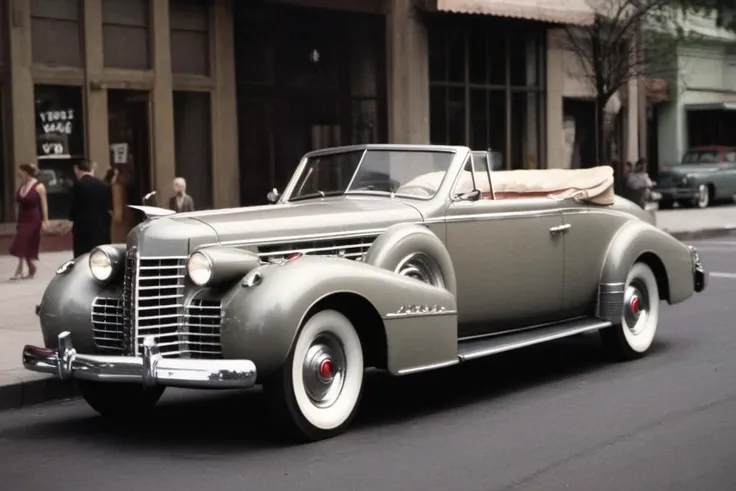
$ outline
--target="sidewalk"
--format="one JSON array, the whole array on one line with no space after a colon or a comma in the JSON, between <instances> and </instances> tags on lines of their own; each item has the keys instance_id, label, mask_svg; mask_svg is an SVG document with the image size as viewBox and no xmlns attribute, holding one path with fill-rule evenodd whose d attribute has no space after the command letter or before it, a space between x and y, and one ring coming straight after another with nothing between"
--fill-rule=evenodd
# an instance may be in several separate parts
<instances>
[{"instance_id":1,"label":"sidewalk","mask_svg":"<svg viewBox=\"0 0 736 491\"><path fill-rule=\"evenodd\" d=\"M8 256L0 256L0 330L0 410L43 402L74 395L72 384L60 382L52 377L28 371L21 367L21 351L25 344L43 345L43 341L34 308L39 303L44 290L59 265L71 257L71 251L42 253L36 278L17 282L8 280L15 268L15 258ZM683 240L690 240L721 235L736 234L736 206L719 206L703 210L691 209L654 211L658 226Z\"/></svg>"}]
</instances>

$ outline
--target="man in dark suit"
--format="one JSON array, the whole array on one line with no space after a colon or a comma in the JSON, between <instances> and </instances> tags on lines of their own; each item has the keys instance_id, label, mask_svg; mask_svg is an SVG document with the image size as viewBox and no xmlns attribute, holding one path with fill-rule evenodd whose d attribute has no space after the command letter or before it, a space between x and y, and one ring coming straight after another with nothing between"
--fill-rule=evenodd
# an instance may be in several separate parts
<instances>
[{"instance_id":1,"label":"man in dark suit","mask_svg":"<svg viewBox=\"0 0 736 491\"><path fill-rule=\"evenodd\" d=\"M71 207L69 217L70 225L67 232L71 229L73 233L73 248L74 258L89 252L94 248L110 242L110 216L109 211L111 207L109 190L105 183L92 174L93 164L86 160L79 160L74 165L74 171L77 179L71 192Z\"/></svg>"}]
</instances>

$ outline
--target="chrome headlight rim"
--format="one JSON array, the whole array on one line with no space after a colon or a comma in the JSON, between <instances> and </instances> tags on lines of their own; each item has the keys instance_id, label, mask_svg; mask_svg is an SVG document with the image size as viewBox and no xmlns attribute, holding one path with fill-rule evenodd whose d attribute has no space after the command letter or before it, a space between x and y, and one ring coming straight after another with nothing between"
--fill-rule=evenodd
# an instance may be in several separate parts
<instances>
[{"instance_id":1,"label":"chrome headlight rim","mask_svg":"<svg viewBox=\"0 0 736 491\"><path fill-rule=\"evenodd\" d=\"M117 251L108 247L100 246L92 250L89 255L88 264L90 272L95 281L102 283L108 283L115 275L119 261ZM101 261L98 263L95 261Z\"/></svg>"},{"instance_id":2,"label":"chrome headlight rim","mask_svg":"<svg viewBox=\"0 0 736 491\"><path fill-rule=\"evenodd\" d=\"M213 275L213 263L210 257L203 251L195 251L189 255L186 265L187 275L194 284L200 287L206 286L211 282ZM200 261L200 264L195 264L194 261ZM199 268L194 270L193 270L195 266Z\"/></svg>"}]
</instances>

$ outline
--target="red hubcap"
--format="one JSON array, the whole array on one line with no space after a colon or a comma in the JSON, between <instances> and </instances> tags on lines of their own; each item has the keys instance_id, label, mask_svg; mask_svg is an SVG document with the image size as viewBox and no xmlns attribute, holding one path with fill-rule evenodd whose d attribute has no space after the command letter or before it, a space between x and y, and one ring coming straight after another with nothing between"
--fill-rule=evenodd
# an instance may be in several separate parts
<instances>
[{"instance_id":1,"label":"red hubcap","mask_svg":"<svg viewBox=\"0 0 736 491\"><path fill-rule=\"evenodd\" d=\"M630 306L633 314L638 315L640 312L640 303L639 298L635 296L635 297L632 298Z\"/></svg>"},{"instance_id":2,"label":"red hubcap","mask_svg":"<svg viewBox=\"0 0 736 491\"><path fill-rule=\"evenodd\" d=\"M322 378L327 379L331 378L333 375L333 362L329 359L325 359L320 363L319 368L319 373Z\"/></svg>"}]
</instances>

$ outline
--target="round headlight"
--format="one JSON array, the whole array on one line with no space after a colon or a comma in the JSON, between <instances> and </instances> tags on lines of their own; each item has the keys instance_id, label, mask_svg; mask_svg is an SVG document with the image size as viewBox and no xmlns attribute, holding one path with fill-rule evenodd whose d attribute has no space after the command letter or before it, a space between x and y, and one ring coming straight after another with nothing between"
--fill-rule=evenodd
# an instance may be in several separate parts
<instances>
[{"instance_id":1,"label":"round headlight","mask_svg":"<svg viewBox=\"0 0 736 491\"><path fill-rule=\"evenodd\" d=\"M96 249L89 255L89 266L91 273L96 280L101 281L106 281L113 275L113 263L108 253L101 249Z\"/></svg>"},{"instance_id":2,"label":"round headlight","mask_svg":"<svg viewBox=\"0 0 736 491\"><path fill-rule=\"evenodd\" d=\"M195 252L190 255L187 264L187 271L190 278L197 286L204 286L209 282L212 276L212 266L211 262L207 256L201 252Z\"/></svg>"}]
</instances>

